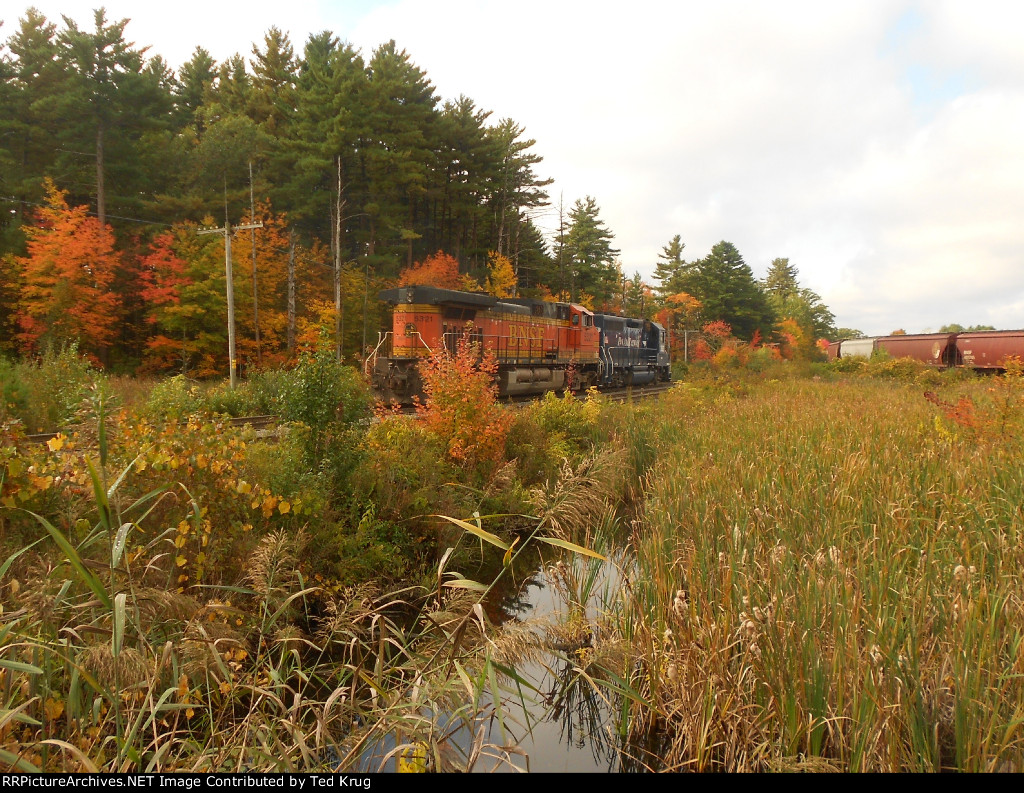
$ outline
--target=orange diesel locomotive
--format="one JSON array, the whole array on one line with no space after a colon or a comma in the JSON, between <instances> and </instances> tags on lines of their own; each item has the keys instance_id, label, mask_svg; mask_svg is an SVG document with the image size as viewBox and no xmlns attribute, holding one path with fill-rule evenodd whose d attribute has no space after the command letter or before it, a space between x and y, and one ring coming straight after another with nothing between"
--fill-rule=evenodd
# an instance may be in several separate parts
<instances>
[{"instance_id":1,"label":"orange diesel locomotive","mask_svg":"<svg viewBox=\"0 0 1024 793\"><path fill-rule=\"evenodd\" d=\"M421 286L407 286L381 292L380 299L394 306L391 330L385 332L367 363L376 390L384 401L406 403L423 394L417 363L442 348L453 352L464 335L494 356L498 364L498 387L500 396L539 394L549 390L584 389L600 384L628 384L668 378L668 359L662 327L649 321L612 318L629 327L610 333L604 326L606 317L575 304L526 299L500 299L489 295Z\"/></svg>"}]
</instances>

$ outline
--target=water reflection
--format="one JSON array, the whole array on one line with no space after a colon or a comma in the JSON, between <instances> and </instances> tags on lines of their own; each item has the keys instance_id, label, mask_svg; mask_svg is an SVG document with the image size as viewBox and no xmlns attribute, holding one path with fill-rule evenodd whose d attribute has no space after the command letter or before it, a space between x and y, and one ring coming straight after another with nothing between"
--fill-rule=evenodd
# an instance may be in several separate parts
<instances>
[{"instance_id":1,"label":"water reflection","mask_svg":"<svg viewBox=\"0 0 1024 793\"><path fill-rule=\"evenodd\" d=\"M625 747L617 724L623 701L611 685L599 678L594 660L600 644L600 609L612 590L621 586L621 558L605 562L573 556L546 566L538 556L529 575L515 581L511 575L484 606L491 624L503 626L506 634L520 634L526 651L508 668L496 700L494 683L488 684L478 702L458 712L441 714L424 707L411 716L431 726L431 758L420 758L416 743L393 734L371 747L363 754L361 766L366 771L417 770L417 764L440 770L468 770L472 772L511 772L522 771L592 773L648 770L649 750Z\"/></svg>"},{"instance_id":2,"label":"water reflection","mask_svg":"<svg viewBox=\"0 0 1024 793\"><path fill-rule=\"evenodd\" d=\"M587 673L594 651L599 610L610 588L620 584L620 559L604 563L591 559L572 558L539 568L514 594L502 593L507 628L511 622L533 627L544 650L538 658L516 665L516 671L540 692L527 701L502 702L505 712L532 726L519 738L519 746L528 758L511 758L519 769L550 772L615 772L621 770L615 716L618 711L619 698ZM512 770L505 767L479 770Z\"/></svg>"}]
</instances>

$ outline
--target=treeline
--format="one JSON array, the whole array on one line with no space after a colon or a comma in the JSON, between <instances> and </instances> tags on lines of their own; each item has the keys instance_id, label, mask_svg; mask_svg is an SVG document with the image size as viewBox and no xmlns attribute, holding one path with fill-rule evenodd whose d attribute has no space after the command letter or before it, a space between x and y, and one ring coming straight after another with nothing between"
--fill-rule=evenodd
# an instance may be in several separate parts
<instances>
[{"instance_id":1,"label":"treeline","mask_svg":"<svg viewBox=\"0 0 1024 793\"><path fill-rule=\"evenodd\" d=\"M247 58L237 54L218 64L201 46L178 70L125 38L127 20L109 21L101 8L88 29L65 17L60 27L30 8L0 49L0 259L0 350L29 354L54 341L76 340L97 360L114 368L224 372L226 365L224 235L200 233L199 225L264 224L232 236L240 362L261 367L285 359L320 329L330 328L350 356L375 340L379 319L374 293L442 252L455 260L467 283L491 284L495 265L513 268L513 293L571 299L601 309L655 317L690 326L717 320L728 323L740 338L776 338L781 320L794 319L809 338L831 326L831 315L813 294L809 307L792 303L809 297L792 278L781 291L755 280L733 245L687 264L677 235L658 270L659 288L626 276L594 197L552 207L534 142L513 119L497 119L466 96L442 104L426 74L391 40L366 56L328 31L311 36L299 53L286 33L272 26ZM534 221L541 210L556 218L554 238L547 241Z\"/></svg>"}]
</instances>

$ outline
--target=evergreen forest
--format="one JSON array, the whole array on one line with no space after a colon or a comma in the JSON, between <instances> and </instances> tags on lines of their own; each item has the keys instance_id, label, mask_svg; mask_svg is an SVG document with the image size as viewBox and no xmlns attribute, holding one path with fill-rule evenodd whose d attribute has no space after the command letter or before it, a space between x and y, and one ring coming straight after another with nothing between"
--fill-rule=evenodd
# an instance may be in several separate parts
<instances>
[{"instance_id":1,"label":"evergreen forest","mask_svg":"<svg viewBox=\"0 0 1024 793\"><path fill-rule=\"evenodd\" d=\"M787 260L776 260L766 282L758 282L734 245L723 241L702 259L686 262L679 234L668 243L655 268L656 288L626 273L595 197L554 201L538 144L515 119L499 117L467 96L442 102L426 73L392 40L365 54L325 30L299 46L274 25L249 53L218 62L201 47L176 71L157 53L131 41L129 20L112 20L99 8L88 25L66 17L56 23L31 7L18 20L6 20L0 58L0 353L30 355L68 342L110 371L218 376L227 372L226 239L229 227L239 362L242 372L284 364L327 332L344 358L359 358L375 343L382 320L378 290L414 278L437 285L580 302L595 309L654 318L683 331L723 322L738 339L781 343L783 348L813 353L814 342L835 330L831 313L811 290L801 289Z\"/></svg>"}]
</instances>

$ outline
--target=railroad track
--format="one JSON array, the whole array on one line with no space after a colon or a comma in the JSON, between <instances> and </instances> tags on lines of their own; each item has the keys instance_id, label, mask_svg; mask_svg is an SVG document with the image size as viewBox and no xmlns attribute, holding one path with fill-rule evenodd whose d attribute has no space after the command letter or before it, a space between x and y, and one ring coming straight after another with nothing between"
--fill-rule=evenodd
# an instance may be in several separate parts
<instances>
[{"instance_id":1,"label":"railroad track","mask_svg":"<svg viewBox=\"0 0 1024 793\"><path fill-rule=\"evenodd\" d=\"M650 398L656 398L673 387L675 383L658 383L640 386L627 387L601 392L603 396L606 396L610 401L621 402L627 402Z\"/></svg>"},{"instance_id":2,"label":"railroad track","mask_svg":"<svg viewBox=\"0 0 1024 793\"><path fill-rule=\"evenodd\" d=\"M658 383L642 386L626 387L601 391L602 396L614 402L627 402L656 397L672 387L673 383ZM228 425L236 428L251 427L259 440L276 438L279 419L277 415L259 415L229 418L225 420ZM515 408L521 408L536 400L536 396L509 398L502 402ZM27 441L38 443L45 443L57 437L58 433L27 434ZM415 407L401 408L400 415L416 415Z\"/></svg>"},{"instance_id":3,"label":"railroad track","mask_svg":"<svg viewBox=\"0 0 1024 793\"><path fill-rule=\"evenodd\" d=\"M260 415L229 418L224 421L230 426L240 428L248 426L255 430L257 437L262 438L272 437L276 435L276 429L280 419L275 415ZM27 434L26 439L32 442L45 443L57 437L58 433Z\"/></svg>"},{"instance_id":4,"label":"railroad track","mask_svg":"<svg viewBox=\"0 0 1024 793\"><path fill-rule=\"evenodd\" d=\"M672 388L675 383L656 383L647 385L601 390L599 394L610 401L617 402L628 402L637 401L642 399L655 398ZM507 397L501 400L502 404L518 409L526 406L536 401L539 397L535 395L516 397ZM403 407L398 411L400 415L415 415L416 411L415 407ZM580 396L576 398L584 398Z\"/></svg>"}]
</instances>

